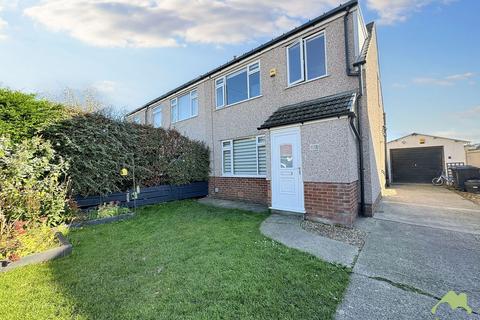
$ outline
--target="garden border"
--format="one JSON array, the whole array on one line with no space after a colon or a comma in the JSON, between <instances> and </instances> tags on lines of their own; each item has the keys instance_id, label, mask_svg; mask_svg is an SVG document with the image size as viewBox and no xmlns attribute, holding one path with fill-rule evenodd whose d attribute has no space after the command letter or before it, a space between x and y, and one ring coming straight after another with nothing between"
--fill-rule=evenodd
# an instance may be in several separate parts
<instances>
[{"instance_id":1,"label":"garden border","mask_svg":"<svg viewBox=\"0 0 480 320\"><path fill-rule=\"evenodd\" d=\"M56 232L55 237L60 241L61 245L57 247L41 252L32 254L24 257L16 261L8 263L6 266L0 265L0 273L9 271L14 269L20 267L28 265L40 263L67 256L71 254L72 250L72 246L65 236L60 232Z\"/></svg>"}]
</instances>

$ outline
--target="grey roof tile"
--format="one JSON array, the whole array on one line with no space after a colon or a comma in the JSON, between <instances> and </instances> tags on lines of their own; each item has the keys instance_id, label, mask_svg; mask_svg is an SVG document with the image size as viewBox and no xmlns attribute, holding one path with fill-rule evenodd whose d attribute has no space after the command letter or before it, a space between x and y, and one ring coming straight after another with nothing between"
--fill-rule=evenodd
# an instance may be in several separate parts
<instances>
[{"instance_id":1,"label":"grey roof tile","mask_svg":"<svg viewBox=\"0 0 480 320\"><path fill-rule=\"evenodd\" d=\"M285 106L280 108L271 115L258 129L267 129L275 127L300 123L350 114L352 111L353 103L355 99L356 93L351 91L342 93L296 104Z\"/></svg>"}]
</instances>

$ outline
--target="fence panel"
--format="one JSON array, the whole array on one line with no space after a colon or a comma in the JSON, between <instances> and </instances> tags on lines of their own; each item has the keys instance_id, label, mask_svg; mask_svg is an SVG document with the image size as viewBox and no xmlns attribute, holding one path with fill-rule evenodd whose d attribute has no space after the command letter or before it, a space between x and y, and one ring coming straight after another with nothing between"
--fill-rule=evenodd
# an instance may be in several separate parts
<instances>
[{"instance_id":1,"label":"fence panel","mask_svg":"<svg viewBox=\"0 0 480 320\"><path fill-rule=\"evenodd\" d=\"M191 184L174 186L172 185L163 185L145 188L141 188L136 202L137 206L161 203L169 201L203 197L208 195L208 182L196 182ZM121 206L134 207L134 202L131 195L132 190L125 192L119 192L110 194L103 196L98 196L78 197L75 199L78 206L82 209L86 209L97 206L104 203L113 202L119 202Z\"/></svg>"}]
</instances>

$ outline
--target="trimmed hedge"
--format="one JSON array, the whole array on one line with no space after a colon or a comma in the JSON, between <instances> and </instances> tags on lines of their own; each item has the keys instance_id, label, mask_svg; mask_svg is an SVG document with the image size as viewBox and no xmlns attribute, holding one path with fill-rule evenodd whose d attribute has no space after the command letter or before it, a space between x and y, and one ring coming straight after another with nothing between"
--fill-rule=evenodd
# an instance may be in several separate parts
<instances>
[{"instance_id":1,"label":"trimmed hedge","mask_svg":"<svg viewBox=\"0 0 480 320\"><path fill-rule=\"evenodd\" d=\"M61 105L45 100L38 100L34 94L27 94L17 91L13 91L8 89L0 88L0 136L8 136L14 142L20 142L21 140L33 137L36 133L54 123L68 116L67 110Z\"/></svg>"},{"instance_id":2,"label":"trimmed hedge","mask_svg":"<svg viewBox=\"0 0 480 320\"><path fill-rule=\"evenodd\" d=\"M132 184L132 174L134 169L137 182L144 186L151 186L161 184L185 184L198 181L207 181L209 173L209 150L203 143L190 140L174 130L167 130L125 122L113 120L99 114L78 114L66 120L56 123L43 131L44 137L52 141L53 149L70 163L68 174L71 179L73 195L80 195L84 196L102 194L127 190ZM125 177L120 176L119 172L124 166L129 170L129 176Z\"/></svg>"}]
</instances>

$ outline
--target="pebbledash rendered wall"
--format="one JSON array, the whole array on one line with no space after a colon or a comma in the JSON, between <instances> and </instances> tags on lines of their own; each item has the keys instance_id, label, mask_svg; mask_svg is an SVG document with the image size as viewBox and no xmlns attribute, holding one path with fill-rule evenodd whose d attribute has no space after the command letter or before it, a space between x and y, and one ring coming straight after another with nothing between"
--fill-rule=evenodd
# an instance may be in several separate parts
<instances>
[{"instance_id":1,"label":"pebbledash rendered wall","mask_svg":"<svg viewBox=\"0 0 480 320\"><path fill-rule=\"evenodd\" d=\"M358 90L358 78L346 75L346 65L344 31L344 11L261 52L187 88L172 96L132 115L139 114L151 124L152 111L157 105L162 108L162 126L176 129L183 134L206 143L211 151L211 162L210 195L223 198L244 200L270 205L270 139L268 130L258 131L257 128L279 107L343 92ZM346 118L340 119L336 118L302 125L301 131L302 137L303 177L305 189L305 202L308 217L314 219L334 219L333 211L339 213L341 220L349 221L357 213L354 203L358 203L358 183L357 148L354 136ZM327 58L327 76L316 80L288 87L287 76L286 47L299 38L320 32L325 31ZM265 134L267 143L267 176L258 178L222 177L222 159L221 141L250 137ZM214 92L215 88L214 81L218 78L256 61L260 61L261 96L217 110L215 106ZM170 99L188 92L197 88L199 103L199 113L197 117L171 124L170 119ZM350 56L349 60L354 61L353 19L349 13L348 26ZM271 78L269 72L273 68L277 74Z\"/></svg>"}]
</instances>

